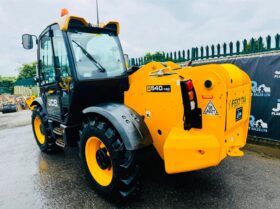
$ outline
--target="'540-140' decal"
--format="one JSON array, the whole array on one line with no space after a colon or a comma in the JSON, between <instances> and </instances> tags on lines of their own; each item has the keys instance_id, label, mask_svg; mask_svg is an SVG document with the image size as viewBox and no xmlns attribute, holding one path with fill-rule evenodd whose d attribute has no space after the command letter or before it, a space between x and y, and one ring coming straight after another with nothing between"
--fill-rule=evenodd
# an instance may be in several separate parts
<instances>
[{"instance_id":1,"label":"'540-140' decal","mask_svg":"<svg viewBox=\"0 0 280 209\"><path fill-rule=\"evenodd\" d=\"M147 85L146 87L146 91L149 92L171 92L171 86L169 85Z\"/></svg>"}]
</instances>

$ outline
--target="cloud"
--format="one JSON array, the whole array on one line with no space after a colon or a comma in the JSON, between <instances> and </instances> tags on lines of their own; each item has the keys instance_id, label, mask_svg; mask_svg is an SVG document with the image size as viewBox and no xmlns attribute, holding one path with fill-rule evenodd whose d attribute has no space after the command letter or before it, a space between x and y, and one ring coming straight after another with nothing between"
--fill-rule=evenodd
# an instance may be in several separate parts
<instances>
[{"instance_id":1,"label":"cloud","mask_svg":"<svg viewBox=\"0 0 280 209\"><path fill-rule=\"evenodd\" d=\"M253 0L194 0L190 1L180 0L173 1L169 0L99 0L100 21L106 21L112 19L116 19L120 21L121 27L120 39L123 44L124 52L129 54L130 57L141 56L147 52L160 51L172 51L180 49L187 49L195 46L239 40L246 38L262 36L270 34L273 35L279 32L278 26L280 19L278 12L280 4L279 0L269 0L265 1ZM19 72L16 69L23 63L28 63L36 60L36 50L24 50L21 45L21 34L26 33L39 34L45 27L59 17L60 9L64 7L69 9L72 14L83 16L91 22L96 22L95 11L95 0L27 0L23 1L13 0L0 0L0 22L1 26L0 41L0 75L15 75Z\"/></svg>"}]
</instances>

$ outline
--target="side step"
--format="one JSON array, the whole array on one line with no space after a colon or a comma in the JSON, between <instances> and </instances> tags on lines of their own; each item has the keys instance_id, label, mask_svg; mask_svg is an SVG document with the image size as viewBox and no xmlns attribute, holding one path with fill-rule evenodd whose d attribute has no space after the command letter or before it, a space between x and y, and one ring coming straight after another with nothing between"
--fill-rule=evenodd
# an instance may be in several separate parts
<instances>
[{"instance_id":1,"label":"side step","mask_svg":"<svg viewBox=\"0 0 280 209\"><path fill-rule=\"evenodd\" d=\"M65 148L65 143L63 139L64 138L58 138L57 140L56 138L55 144L60 147L63 148Z\"/></svg>"},{"instance_id":2,"label":"side step","mask_svg":"<svg viewBox=\"0 0 280 209\"><path fill-rule=\"evenodd\" d=\"M64 127L58 126L60 127L56 127L53 129L53 133L57 135L57 138L55 142L56 145L62 148L65 148L66 144L65 146L65 140L64 142L63 136L65 129Z\"/></svg>"},{"instance_id":3,"label":"side step","mask_svg":"<svg viewBox=\"0 0 280 209\"><path fill-rule=\"evenodd\" d=\"M54 133L60 136L62 136L64 132L64 128L60 127L55 127L53 130Z\"/></svg>"}]
</instances>

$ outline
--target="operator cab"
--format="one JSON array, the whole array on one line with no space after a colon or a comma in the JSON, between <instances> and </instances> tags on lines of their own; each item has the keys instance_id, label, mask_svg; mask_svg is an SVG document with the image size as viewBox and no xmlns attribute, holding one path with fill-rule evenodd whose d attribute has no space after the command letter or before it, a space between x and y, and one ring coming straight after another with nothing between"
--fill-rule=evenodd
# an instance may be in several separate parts
<instances>
[{"instance_id":1,"label":"operator cab","mask_svg":"<svg viewBox=\"0 0 280 209\"><path fill-rule=\"evenodd\" d=\"M118 36L119 30L119 26L118 22L111 22L97 26L93 26L81 17L70 16L65 12L59 21L49 26L42 32L37 41L38 45L38 66L37 79L40 89L40 94L48 114L48 118L66 125L76 124L81 122L81 113L84 108L105 102L124 103L124 92L129 88L128 78L123 51ZM23 44L24 48L29 49L33 48L32 35L26 34L23 37Z\"/></svg>"}]
</instances>

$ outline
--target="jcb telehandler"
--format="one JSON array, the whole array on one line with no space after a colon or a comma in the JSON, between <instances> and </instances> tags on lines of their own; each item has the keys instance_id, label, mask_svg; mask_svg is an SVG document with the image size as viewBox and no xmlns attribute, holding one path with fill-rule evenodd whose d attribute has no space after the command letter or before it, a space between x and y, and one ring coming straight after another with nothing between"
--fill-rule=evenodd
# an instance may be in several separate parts
<instances>
[{"instance_id":1,"label":"jcb telehandler","mask_svg":"<svg viewBox=\"0 0 280 209\"><path fill-rule=\"evenodd\" d=\"M122 197L126 197L134 191L139 167L136 157L136 152L140 149L152 145L163 160L166 172L170 174L196 170L218 165L227 156L243 156L241 149L246 142L250 111L251 99L251 83L247 74L237 67L231 64L215 64L193 67L183 67L172 62L151 62L139 68L126 69L124 56L118 36L119 32L119 23L115 21L97 25L91 24L81 17L69 15L65 10L61 18L46 28L36 40L38 47L38 70L36 79L40 89L40 97L36 98L30 105L33 111L32 118L33 131L37 144L42 151L47 153L57 148L77 143L81 160L90 181L96 190L104 194ZM33 49L33 39L34 35L24 34L22 38L24 49Z\"/></svg>"}]
</instances>

